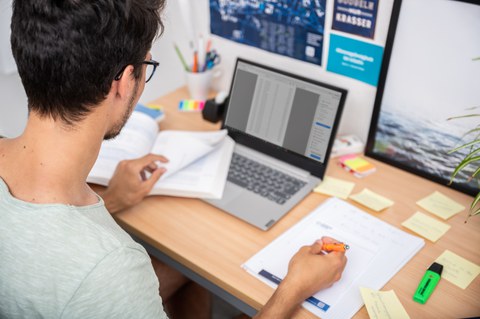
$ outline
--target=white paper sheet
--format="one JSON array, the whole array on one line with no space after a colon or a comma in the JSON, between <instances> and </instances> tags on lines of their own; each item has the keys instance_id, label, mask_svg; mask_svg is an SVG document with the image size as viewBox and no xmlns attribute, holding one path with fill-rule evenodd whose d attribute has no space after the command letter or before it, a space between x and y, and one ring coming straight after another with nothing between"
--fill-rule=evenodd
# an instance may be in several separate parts
<instances>
[{"instance_id":1,"label":"white paper sheet","mask_svg":"<svg viewBox=\"0 0 480 319\"><path fill-rule=\"evenodd\" d=\"M342 200L335 198L330 198L311 213L247 261L242 267L253 275L271 286L276 287L279 279L283 279L286 274L289 260L298 250L302 245L309 245L322 236L330 236L348 244L350 248L347 252L348 261L341 279L330 288L320 291L303 303L303 306L316 315L326 319L333 318L338 319L351 317L364 305L359 290L359 286L367 286L378 290L386 284L424 245L423 239L413 236L394 227L366 213L354 206Z\"/></svg>"}]
</instances>

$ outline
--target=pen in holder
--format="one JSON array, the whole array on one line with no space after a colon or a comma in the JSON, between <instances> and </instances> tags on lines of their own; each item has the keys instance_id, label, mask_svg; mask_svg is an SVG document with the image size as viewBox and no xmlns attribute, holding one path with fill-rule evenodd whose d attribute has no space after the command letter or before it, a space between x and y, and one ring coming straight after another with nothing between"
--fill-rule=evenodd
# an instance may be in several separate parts
<instances>
[{"instance_id":1,"label":"pen in holder","mask_svg":"<svg viewBox=\"0 0 480 319\"><path fill-rule=\"evenodd\" d=\"M205 47L203 37L200 36L197 47L193 53L193 60L191 65L188 64L178 46L174 44L175 50L184 68L186 76L186 82L190 95L190 99L204 101L207 99L212 83L212 78L216 78L220 76L222 72L213 70L214 66L220 63L220 56L216 51L211 49L211 43L210 39Z\"/></svg>"}]
</instances>

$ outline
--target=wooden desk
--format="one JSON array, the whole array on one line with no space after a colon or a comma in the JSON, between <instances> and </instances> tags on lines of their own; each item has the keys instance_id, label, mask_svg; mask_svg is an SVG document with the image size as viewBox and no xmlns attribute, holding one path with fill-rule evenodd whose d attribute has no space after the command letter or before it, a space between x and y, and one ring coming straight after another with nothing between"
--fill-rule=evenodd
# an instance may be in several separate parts
<instances>
[{"instance_id":1,"label":"wooden desk","mask_svg":"<svg viewBox=\"0 0 480 319\"><path fill-rule=\"evenodd\" d=\"M154 196L148 198L138 205L115 216L120 225L135 237L141 240L152 254L178 267L188 275L250 315L265 304L273 292L271 288L250 275L239 266L324 201L328 197L313 193L308 196L269 231L264 232L197 199ZM426 269L446 248L475 263L480 265L480 216L471 219L465 224L465 211L447 221L453 227L435 244L427 240L424 248L384 286L382 290L394 290L411 318L462 318L480 315L480 277L478 277L464 290L442 279L427 304L421 305L412 301L413 294ZM332 159L327 171L327 175L355 182L354 194L366 187L396 202L394 206L380 213L375 212L354 202L350 202L367 212L399 228L408 231L400 225L415 212L423 210L415 202L437 190L468 207L473 198L456 191L371 159L378 169L375 174L359 180L343 170ZM154 102L166 106L166 120L160 124L162 129L210 130L220 126L202 120L199 113L182 113L177 111L178 101L188 95L185 89L180 89ZM295 318L316 318L312 313L302 309ZM369 318L364 306L353 318Z\"/></svg>"}]
</instances>

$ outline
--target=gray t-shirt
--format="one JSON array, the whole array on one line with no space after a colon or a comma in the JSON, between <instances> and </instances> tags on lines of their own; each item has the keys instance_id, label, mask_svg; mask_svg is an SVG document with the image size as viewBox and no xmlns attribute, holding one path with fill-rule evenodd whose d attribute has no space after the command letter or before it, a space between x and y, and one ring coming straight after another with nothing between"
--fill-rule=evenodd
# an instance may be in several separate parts
<instances>
[{"instance_id":1,"label":"gray t-shirt","mask_svg":"<svg viewBox=\"0 0 480 319\"><path fill-rule=\"evenodd\" d=\"M102 199L94 205L79 207L57 204L33 204L16 199L11 195L5 182L0 178L0 318L166 318L158 291L159 284L146 251L118 226L106 209Z\"/></svg>"}]
</instances>

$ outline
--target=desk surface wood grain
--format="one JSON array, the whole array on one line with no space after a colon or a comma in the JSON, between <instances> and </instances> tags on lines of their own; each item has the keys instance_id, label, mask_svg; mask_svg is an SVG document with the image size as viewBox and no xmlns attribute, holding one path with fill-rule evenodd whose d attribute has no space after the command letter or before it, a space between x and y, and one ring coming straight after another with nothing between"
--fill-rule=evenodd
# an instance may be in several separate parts
<instances>
[{"instance_id":1,"label":"desk surface wood grain","mask_svg":"<svg viewBox=\"0 0 480 319\"><path fill-rule=\"evenodd\" d=\"M156 196L149 197L139 204L115 215L116 220L128 231L147 242L190 269L258 310L265 304L273 292L271 288L256 279L241 268L241 264L323 202L328 196L312 193L268 231L262 231L222 211L196 199ZM465 224L466 210L446 221L452 228L435 243L425 240L426 246L381 289L394 290L411 318L462 318L480 315L480 277L478 277L464 290L443 279L425 306L412 301L412 296L425 271L435 259L447 249L480 266L480 216L474 217ZM354 194L367 188L396 202L393 206L379 213L373 211L350 200L349 202L370 214L405 231L410 232L400 224L417 211L424 211L415 203L436 190L468 207L472 197L369 158L377 166L377 172L362 179L356 178L340 168L334 159L330 161L326 175L355 182ZM166 118L160 125L161 129L200 130L218 129L219 125L203 121L200 113L178 112L177 107L179 101L187 96L187 91L182 88L154 101L165 108ZM317 318L302 308L294 318ZM368 318L367 309L363 306L354 318Z\"/></svg>"}]
</instances>

